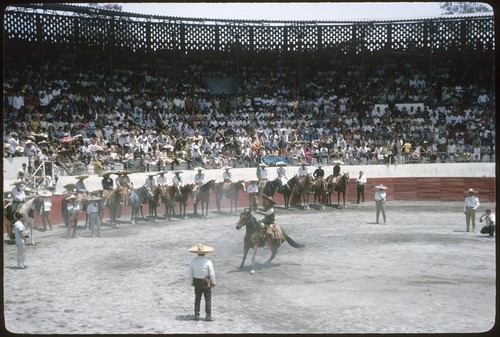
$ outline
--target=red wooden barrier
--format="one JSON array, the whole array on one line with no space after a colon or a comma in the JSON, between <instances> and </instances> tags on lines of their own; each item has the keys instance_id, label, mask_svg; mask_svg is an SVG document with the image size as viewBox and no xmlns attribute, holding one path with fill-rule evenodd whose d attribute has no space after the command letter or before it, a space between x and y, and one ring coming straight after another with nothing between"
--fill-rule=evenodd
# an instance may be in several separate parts
<instances>
[{"instance_id":1,"label":"red wooden barrier","mask_svg":"<svg viewBox=\"0 0 500 337\"><path fill-rule=\"evenodd\" d=\"M427 177L425 178L369 178L366 186L365 195L365 202L373 201L374 195L376 191L375 186L381 184L387 186L387 198L389 201L394 200L417 200L456 201L459 203L463 202L465 196L464 192L471 187L478 191L477 196L481 202L496 202L496 192L495 190L496 182L494 177L476 178L444 178L440 177L432 178ZM61 208L62 195L53 195L52 200L53 204L51 212L51 220L53 224L63 224ZM356 185L355 178L351 178L349 182L348 189L346 193L346 202L356 202ZM248 192L240 192L238 203L238 210L240 211L249 206ZM131 214L130 207L122 208L121 219L129 219ZM213 191L210 200L209 209L213 211L216 207L215 196ZM221 199L221 208L226 209L230 208L230 199ZM284 204L283 196L277 192L274 197L279 206ZM193 213L192 199L188 201L187 213ZM41 219L37 216L35 219L35 226L41 226ZM334 204L337 200L337 196L335 192L331 197ZM81 213L79 218L81 222L85 221L85 214ZM4 215L4 233L7 229L7 222ZM106 209L104 212L104 219L110 218ZM148 207L146 204L143 209L147 216ZM200 205L197 212L201 213ZM178 215L179 210L177 206L176 211ZM162 207L159 212L164 212ZM4 200L4 207L6 203Z\"/></svg>"}]
</instances>

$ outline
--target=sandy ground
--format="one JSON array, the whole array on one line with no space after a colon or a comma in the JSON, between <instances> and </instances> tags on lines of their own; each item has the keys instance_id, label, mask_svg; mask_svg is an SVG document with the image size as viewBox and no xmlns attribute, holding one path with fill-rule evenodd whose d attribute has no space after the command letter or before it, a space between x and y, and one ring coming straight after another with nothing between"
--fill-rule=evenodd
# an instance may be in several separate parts
<instances>
[{"instance_id":1,"label":"sandy ground","mask_svg":"<svg viewBox=\"0 0 500 337\"><path fill-rule=\"evenodd\" d=\"M249 274L250 255L244 269L238 270L242 258L244 230L235 230L238 217L227 212L211 212L208 219L190 217L155 223L144 221L135 225L123 223L115 229L104 224L101 238L90 238L90 230L80 227L75 239L65 239L65 227L57 225L53 231L36 231L37 245L27 247L27 270L16 270L15 245L4 244L4 314L6 329L14 333L39 334L93 334L266 333L270 334L307 333L465 333L489 331L495 323L496 273L495 249L496 239L479 234L479 222L475 233L465 233L465 220L460 202L388 202L388 225L375 224L374 204L349 204L346 209L277 210L277 221L295 241L307 245L302 249L296 249L285 243L268 269L262 267L270 252L260 248L257 255L257 273ZM210 256L215 266L218 284L213 293L213 322L193 321L194 293L187 276L189 260L195 256L187 250L196 243L211 243L216 249ZM482 204L480 211L495 205Z\"/></svg>"}]
</instances>

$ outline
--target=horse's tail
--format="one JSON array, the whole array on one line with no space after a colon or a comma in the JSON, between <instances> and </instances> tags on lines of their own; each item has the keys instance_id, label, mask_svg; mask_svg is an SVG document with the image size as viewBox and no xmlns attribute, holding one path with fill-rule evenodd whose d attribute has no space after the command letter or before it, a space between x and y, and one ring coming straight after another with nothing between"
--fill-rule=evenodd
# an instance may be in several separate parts
<instances>
[{"instance_id":1,"label":"horse's tail","mask_svg":"<svg viewBox=\"0 0 500 337\"><path fill-rule=\"evenodd\" d=\"M292 247L297 248L302 248L306 246L304 244L300 244L293 240L290 236L286 235L284 236L286 236L286 240Z\"/></svg>"}]
</instances>

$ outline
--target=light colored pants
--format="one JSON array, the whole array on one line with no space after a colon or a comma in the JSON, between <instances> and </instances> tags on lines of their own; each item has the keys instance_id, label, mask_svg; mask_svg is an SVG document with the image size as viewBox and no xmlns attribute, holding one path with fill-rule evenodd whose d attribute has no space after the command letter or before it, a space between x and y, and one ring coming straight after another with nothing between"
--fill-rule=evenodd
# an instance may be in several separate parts
<instances>
[{"instance_id":1,"label":"light colored pants","mask_svg":"<svg viewBox=\"0 0 500 337\"><path fill-rule=\"evenodd\" d=\"M471 222L472 222L472 231L476 230L475 229L475 214L476 210L472 207L467 207L465 212L466 220L466 231L469 232L469 230Z\"/></svg>"},{"instance_id":2,"label":"light colored pants","mask_svg":"<svg viewBox=\"0 0 500 337\"><path fill-rule=\"evenodd\" d=\"M25 260L26 245L23 242L22 244L16 243L17 249L17 260L18 268L24 268Z\"/></svg>"},{"instance_id":3,"label":"light colored pants","mask_svg":"<svg viewBox=\"0 0 500 337\"><path fill-rule=\"evenodd\" d=\"M98 236L100 236L100 231L101 223L100 221L98 212L90 212L92 213L88 213L89 225L91 231L91 235L94 236L95 234Z\"/></svg>"},{"instance_id":4,"label":"light colored pants","mask_svg":"<svg viewBox=\"0 0 500 337\"><path fill-rule=\"evenodd\" d=\"M384 223L386 222L385 204L385 202L381 201L376 201L376 221L378 224L379 220L380 212L382 212Z\"/></svg>"}]
</instances>

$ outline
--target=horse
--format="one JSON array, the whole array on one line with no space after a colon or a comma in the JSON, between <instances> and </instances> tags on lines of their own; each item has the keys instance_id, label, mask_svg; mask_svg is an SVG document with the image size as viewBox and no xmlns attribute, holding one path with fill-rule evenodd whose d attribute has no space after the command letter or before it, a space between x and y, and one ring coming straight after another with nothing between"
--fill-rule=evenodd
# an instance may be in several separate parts
<instances>
[{"instance_id":1,"label":"horse","mask_svg":"<svg viewBox=\"0 0 500 337\"><path fill-rule=\"evenodd\" d=\"M150 200L153 196L150 186L145 183L143 186L133 190L129 197L129 203L132 208L131 221L134 225L138 219L140 209L142 205Z\"/></svg>"},{"instance_id":2,"label":"horse","mask_svg":"<svg viewBox=\"0 0 500 337\"><path fill-rule=\"evenodd\" d=\"M158 218L157 213L157 209L160 204L162 201L162 187L160 186L154 186L153 190L152 191L153 197L148 201L149 215L149 221L154 220L152 221L156 222Z\"/></svg>"},{"instance_id":3,"label":"horse","mask_svg":"<svg viewBox=\"0 0 500 337\"><path fill-rule=\"evenodd\" d=\"M182 218L186 218L186 211L187 201L190 195L192 195L194 184L185 184L179 188L179 192L176 196L174 200L179 203L179 214Z\"/></svg>"},{"instance_id":4,"label":"horse","mask_svg":"<svg viewBox=\"0 0 500 337\"><path fill-rule=\"evenodd\" d=\"M250 274L256 273L254 267L256 254L260 244L262 232L262 229L259 222L252 214L250 209L245 208L239 219L238 223L236 225L236 229L239 230L244 226L246 226L246 233L244 239L244 252L242 261L239 269L243 268L249 249L253 248L252 262ZM279 234L274 236L271 233L267 232L265 238L267 246L270 247L271 255L265 263L265 267L267 268L275 257L279 248L284 241L287 241L293 248L302 248L306 246L296 242L286 234L282 228L276 226Z\"/></svg>"},{"instance_id":5,"label":"horse","mask_svg":"<svg viewBox=\"0 0 500 337\"><path fill-rule=\"evenodd\" d=\"M295 176L288 180L286 184L281 187L277 192L282 194L284 198L284 200L285 208L288 209L290 205L290 200L295 187L298 183L299 179L297 175L295 175Z\"/></svg>"},{"instance_id":6,"label":"horse","mask_svg":"<svg viewBox=\"0 0 500 337\"><path fill-rule=\"evenodd\" d=\"M239 191L247 191L244 184L244 180L238 180L240 181L230 183L228 188L224 191L224 182L216 183L216 202L218 211L220 211L220 201L225 191L226 196L230 199L231 207L231 213L233 213L233 204L234 204L235 211L237 215L237 206L239 195Z\"/></svg>"},{"instance_id":7,"label":"horse","mask_svg":"<svg viewBox=\"0 0 500 337\"><path fill-rule=\"evenodd\" d=\"M161 200L162 202L165 206L165 218L168 218L170 221L173 213L175 216L174 206L175 198L180 194L180 190L178 186L176 185L168 186L166 185L162 187L162 195Z\"/></svg>"},{"instance_id":8,"label":"horse","mask_svg":"<svg viewBox=\"0 0 500 337\"><path fill-rule=\"evenodd\" d=\"M313 175L309 173L300 179L296 189L296 191L299 196L299 205L302 206L303 204L304 209L309 209L309 196L311 192L311 190L312 184L314 180Z\"/></svg>"},{"instance_id":9,"label":"horse","mask_svg":"<svg viewBox=\"0 0 500 337\"><path fill-rule=\"evenodd\" d=\"M273 180L266 181L266 182L262 190L259 188L260 193L260 197L263 194L270 197L274 197L275 192L280 190L283 186L283 184L280 178L276 178Z\"/></svg>"},{"instance_id":10,"label":"horse","mask_svg":"<svg viewBox=\"0 0 500 337\"><path fill-rule=\"evenodd\" d=\"M327 201L327 192L328 188L326 180L322 178L317 178L319 179L315 179L312 185L312 189L314 194L314 204L317 201L320 208L324 208L324 205Z\"/></svg>"},{"instance_id":11,"label":"horse","mask_svg":"<svg viewBox=\"0 0 500 337\"><path fill-rule=\"evenodd\" d=\"M343 205L345 209L345 195L349 181L349 173L343 173L338 179L335 185L333 185L332 178L333 180L333 176L329 176L327 179L327 183L328 187L327 195L328 203L332 205L331 198L331 193L335 191L338 193L338 202L337 207L340 208L340 193L342 193L343 197Z\"/></svg>"},{"instance_id":12,"label":"horse","mask_svg":"<svg viewBox=\"0 0 500 337\"><path fill-rule=\"evenodd\" d=\"M195 197L194 198L194 204L193 202L194 210L194 214L199 214L197 213L197 209L198 203L202 202L201 203L201 216L206 215L204 216L208 217L208 208L210 197L211 190L215 190L215 179L211 179L205 183L200 186Z\"/></svg>"},{"instance_id":13,"label":"horse","mask_svg":"<svg viewBox=\"0 0 500 337\"><path fill-rule=\"evenodd\" d=\"M119 208L121 207L121 203L123 199L123 195L122 191L118 188L114 188L109 194L107 198L107 206L109 210L110 224L112 227L116 227L117 223L117 217Z\"/></svg>"},{"instance_id":14,"label":"horse","mask_svg":"<svg viewBox=\"0 0 500 337\"><path fill-rule=\"evenodd\" d=\"M27 229L27 233L26 233L29 237L31 245L35 245L34 235L33 231L35 214L35 209L39 215L40 211L43 204L43 196L36 196L30 199L19 205L17 212L23 214L24 214L24 223ZM16 219L11 224L15 223Z\"/></svg>"}]
</instances>

